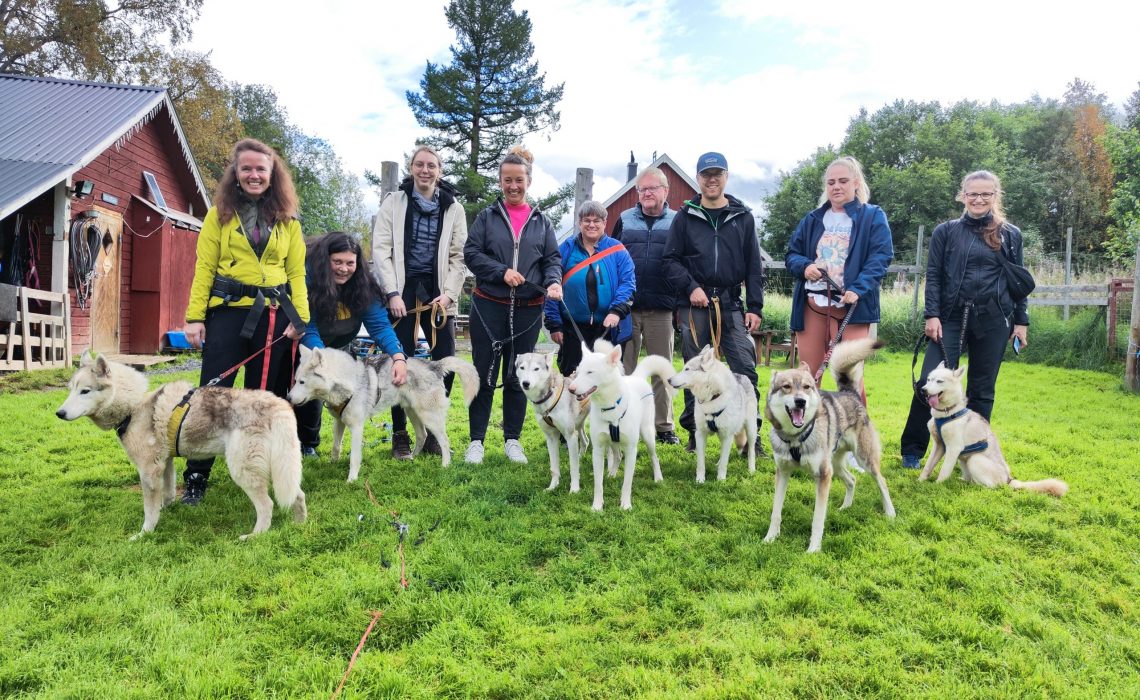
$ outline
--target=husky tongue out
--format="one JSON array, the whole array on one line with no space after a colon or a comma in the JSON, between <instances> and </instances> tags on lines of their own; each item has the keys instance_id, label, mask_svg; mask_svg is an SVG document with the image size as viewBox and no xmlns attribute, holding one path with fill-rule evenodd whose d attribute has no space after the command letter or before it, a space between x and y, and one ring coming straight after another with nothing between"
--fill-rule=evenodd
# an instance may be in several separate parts
<instances>
[{"instance_id":1,"label":"husky tongue out","mask_svg":"<svg viewBox=\"0 0 1140 700\"><path fill-rule=\"evenodd\" d=\"M939 404L940 394L935 394L927 396L927 401L930 407L934 409L939 409Z\"/></svg>"},{"instance_id":2,"label":"husky tongue out","mask_svg":"<svg viewBox=\"0 0 1140 700\"><path fill-rule=\"evenodd\" d=\"M797 407L786 409L795 427L802 427L804 424L804 418L805 412L803 408Z\"/></svg>"}]
</instances>

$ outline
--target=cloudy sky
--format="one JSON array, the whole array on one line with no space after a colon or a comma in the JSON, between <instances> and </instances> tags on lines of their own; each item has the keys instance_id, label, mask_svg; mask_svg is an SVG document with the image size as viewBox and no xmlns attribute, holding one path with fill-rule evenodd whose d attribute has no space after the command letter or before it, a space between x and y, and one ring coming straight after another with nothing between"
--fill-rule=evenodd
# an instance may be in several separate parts
<instances>
[{"instance_id":1,"label":"cloudy sky","mask_svg":"<svg viewBox=\"0 0 1140 700\"><path fill-rule=\"evenodd\" d=\"M1140 64L1133 52L1140 20L1140 3L1088 0L1082 3L979 1L965 3L881 2L831 2L587 0L562 2L517 0L516 9L530 11L535 56L550 83L566 82L559 132L528 138L536 158L534 192L543 193L573 179L576 167L595 168L595 197L605 200L623 181L631 149L644 166L654 153L667 153L686 168L705 150L723 151L731 165L729 190L755 206L779 174L823 145L840 143L850 119L862 106L872 111L897 99L1018 102L1035 95L1059 98L1074 76L1092 82L1118 106L1139 86ZM447 62L454 37L443 15L444 2L326 0L322 2L206 0L191 47L212 52L212 60L229 80L271 85L293 120L307 132L329 140L351 171L378 170L381 160L398 160L422 134L406 103L405 90L417 89L426 61Z\"/></svg>"}]
</instances>

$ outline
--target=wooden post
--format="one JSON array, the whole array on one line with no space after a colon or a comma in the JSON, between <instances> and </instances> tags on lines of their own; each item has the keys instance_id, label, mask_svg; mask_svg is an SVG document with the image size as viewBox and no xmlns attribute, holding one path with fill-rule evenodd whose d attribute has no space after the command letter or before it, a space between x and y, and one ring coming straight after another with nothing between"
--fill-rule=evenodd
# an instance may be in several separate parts
<instances>
[{"instance_id":1,"label":"wooden post","mask_svg":"<svg viewBox=\"0 0 1140 700\"><path fill-rule=\"evenodd\" d=\"M1064 284L1067 286L1071 284L1071 266L1072 244L1072 227L1067 227L1064 267ZM1065 303L1063 307L1063 320L1068 322L1070 314L1070 307L1068 303L1069 297L1069 291L1065 290L1064 297Z\"/></svg>"},{"instance_id":2,"label":"wooden post","mask_svg":"<svg viewBox=\"0 0 1140 700\"><path fill-rule=\"evenodd\" d=\"M382 161L381 168L381 202L387 195L396 191L399 181L398 175L399 171L399 167L397 163L392 161Z\"/></svg>"},{"instance_id":3,"label":"wooden post","mask_svg":"<svg viewBox=\"0 0 1140 700\"><path fill-rule=\"evenodd\" d=\"M1140 391L1140 374L1138 374L1138 353L1140 353L1140 241L1138 241L1136 253L1134 275L1134 284L1131 313L1130 328L1130 340L1126 352L1125 387L1134 392Z\"/></svg>"},{"instance_id":4,"label":"wooden post","mask_svg":"<svg viewBox=\"0 0 1140 700\"><path fill-rule=\"evenodd\" d=\"M578 168L576 172L575 199L573 215L573 223L576 224L577 220L578 211L581 205L586 201L592 199L593 175L593 168Z\"/></svg>"},{"instance_id":5,"label":"wooden post","mask_svg":"<svg viewBox=\"0 0 1140 700\"><path fill-rule=\"evenodd\" d=\"M919 281L921 278L920 274L917 270L914 275L914 284L911 319L913 321L917 317L917 313L919 292ZM925 226L920 224L918 231L916 249L916 266L921 266L922 249Z\"/></svg>"},{"instance_id":6,"label":"wooden post","mask_svg":"<svg viewBox=\"0 0 1140 700\"><path fill-rule=\"evenodd\" d=\"M67 179L56 185L53 191L54 203L53 215L52 272L50 286L50 292L66 293L68 289L69 261L69 234L71 213L70 200L71 178ZM58 303L50 303L50 311L51 315L61 315L63 311ZM65 332L70 335L70 327Z\"/></svg>"}]
</instances>

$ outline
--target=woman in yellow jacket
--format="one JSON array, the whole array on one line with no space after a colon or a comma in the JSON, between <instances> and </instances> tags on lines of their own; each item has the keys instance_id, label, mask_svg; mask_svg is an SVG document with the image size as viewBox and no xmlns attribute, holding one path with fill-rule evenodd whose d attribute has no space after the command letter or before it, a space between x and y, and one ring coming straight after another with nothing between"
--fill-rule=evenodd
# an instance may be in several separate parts
<instances>
[{"instance_id":1,"label":"woman in yellow jacket","mask_svg":"<svg viewBox=\"0 0 1140 700\"><path fill-rule=\"evenodd\" d=\"M245 365L245 388L263 388L284 398L289 388L292 371L291 343L275 341L283 335L299 339L309 318L305 280L305 245L297 216L298 202L289 171L274 149L252 138L238 141L214 195L214 205L207 213L197 244L197 258L186 319L185 334L192 345L204 347L200 383L208 382L264 347L269 349ZM204 495L213 460L187 460L183 503L196 506ZM220 380L220 386L233 386L235 374Z\"/></svg>"}]
</instances>

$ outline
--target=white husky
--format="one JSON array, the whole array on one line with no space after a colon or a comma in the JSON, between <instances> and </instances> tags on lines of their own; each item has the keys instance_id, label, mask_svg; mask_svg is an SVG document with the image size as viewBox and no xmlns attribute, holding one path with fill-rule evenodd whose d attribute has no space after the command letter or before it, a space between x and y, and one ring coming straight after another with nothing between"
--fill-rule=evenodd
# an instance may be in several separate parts
<instances>
[{"instance_id":1,"label":"white husky","mask_svg":"<svg viewBox=\"0 0 1140 700\"><path fill-rule=\"evenodd\" d=\"M516 374L524 394L534 406L536 419L545 436L550 461L551 481L546 490L555 490L560 483L560 456L559 437L564 438L568 448L571 478L570 493L578 493L580 489L580 451L590 443L584 426L587 414L586 401L578 401L567 388L572 380L561 375L555 364L556 353L526 353L518 356L515 361Z\"/></svg>"},{"instance_id":2,"label":"white husky","mask_svg":"<svg viewBox=\"0 0 1140 700\"><path fill-rule=\"evenodd\" d=\"M417 436L413 457L419 454L425 441L425 429L435 437L440 447L443 467L450 464L450 449L446 428L449 403L443 381L447 373L454 372L461 379L465 405L470 405L478 391L479 378L472 364L452 356L436 362L409 358L406 383L396 388L391 381L391 357L383 356L378 359L358 360L348 353L334 349L310 349L303 346L295 383L287 398L298 406L314 398L324 401L335 418L331 456L333 460L339 459L344 429L349 428L351 446L348 482L358 479L362 458L363 434L365 424L372 415L397 404L404 408Z\"/></svg>"},{"instance_id":3,"label":"white husky","mask_svg":"<svg viewBox=\"0 0 1140 700\"><path fill-rule=\"evenodd\" d=\"M696 446L697 467L696 483L705 483L705 454L708 435L717 434L720 442L720 456L717 469L717 480L724 480L727 475L727 465L732 445L746 449L748 472L755 473L755 445L757 438L757 421L758 411L755 393L752 384L746 377L734 373L723 363L717 359L711 347L706 345L698 355L690 359L677 374L668 381L676 389L688 388L695 400Z\"/></svg>"},{"instance_id":4,"label":"white husky","mask_svg":"<svg viewBox=\"0 0 1140 700\"><path fill-rule=\"evenodd\" d=\"M193 389L187 381L171 382L148 394L148 381L142 373L102 357L84 355L70 382L70 395L55 414L68 422L87 415L101 429L115 429L124 448L139 472L144 501L144 524L134 539L155 529L162 508L175 499L174 455L192 459L224 455L232 479L249 496L257 513L256 524L247 537L265 532L271 525L273 503L267 492L271 482L278 506L292 509L296 522L303 522L307 515L306 498L301 488L301 456L294 413L288 403L268 392L215 387Z\"/></svg>"},{"instance_id":5,"label":"white husky","mask_svg":"<svg viewBox=\"0 0 1140 700\"><path fill-rule=\"evenodd\" d=\"M928 426L934 447L918 480L927 480L941 459L943 463L936 482L943 482L951 475L955 464L960 465L963 480L990 488L1007 485L1014 489L1024 489L1061 497L1068 493L1067 483L1057 479L1046 479L1035 481L1020 481L1012 478L1011 470L1002 453L997 438L988 422L979 414L967 408L967 401L961 380L966 371L965 365L952 371L941 362L928 376L924 389L932 416Z\"/></svg>"},{"instance_id":6,"label":"white husky","mask_svg":"<svg viewBox=\"0 0 1140 700\"><path fill-rule=\"evenodd\" d=\"M593 352L583 343L583 358L568 389L580 399L590 398L590 434L593 442L594 498L592 508L599 512L603 507L603 455L611 446L618 447L624 455L625 468L620 507L627 510L632 508L631 493L639 440L644 440L651 459L655 481L661 481L662 477L655 442L655 415L652 390L646 380L654 376L665 382L675 374L671 361L663 357L652 355L642 359L631 376L623 375L622 349L602 340L597 340ZM617 475L617 463L615 455L610 454L610 476Z\"/></svg>"}]
</instances>

